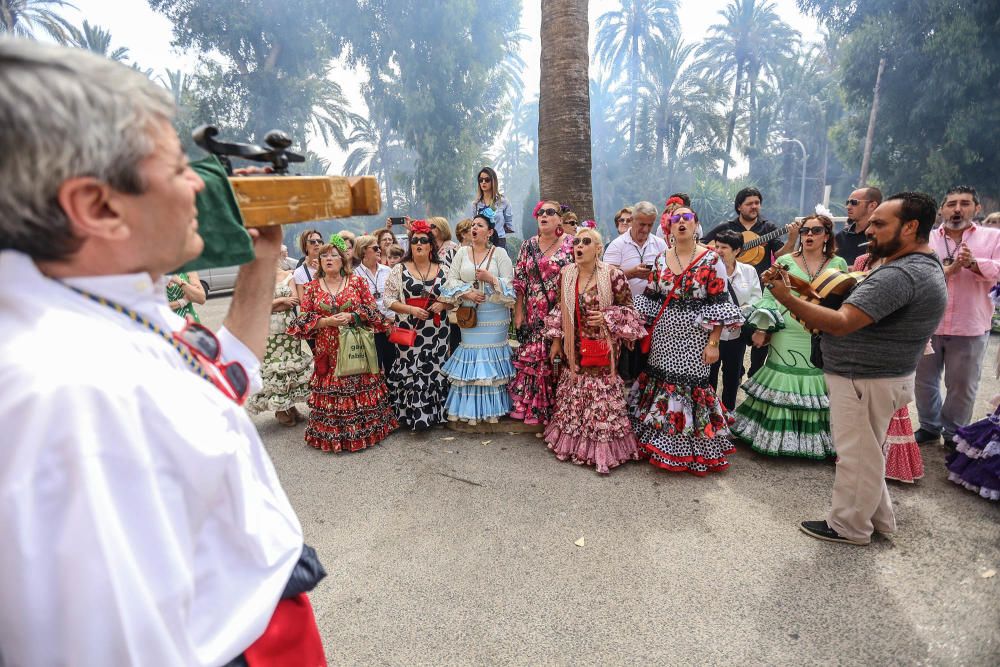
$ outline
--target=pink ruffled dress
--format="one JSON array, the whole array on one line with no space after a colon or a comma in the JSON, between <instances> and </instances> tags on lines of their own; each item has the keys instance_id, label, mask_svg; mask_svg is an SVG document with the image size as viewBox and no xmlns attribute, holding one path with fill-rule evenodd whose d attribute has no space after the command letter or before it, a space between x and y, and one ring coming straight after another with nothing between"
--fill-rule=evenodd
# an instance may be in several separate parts
<instances>
[{"instance_id":1,"label":"pink ruffled dress","mask_svg":"<svg viewBox=\"0 0 1000 667\"><path fill-rule=\"evenodd\" d=\"M566 361L558 379L554 413L544 432L544 440L559 460L595 467L596 471L603 474L627 461L640 459L638 443L631 427L625 403L623 382L616 372L617 354L623 342L639 340L646 334L639 315L634 309L627 280L622 272L615 267L599 263L596 278L588 288L579 284L579 322L574 309L563 308L562 303L576 301L577 273L575 264L563 269L560 287L560 303L554 307L545 321L544 336L549 339L563 338L569 330L574 338L572 346L564 343ZM611 339L612 353L606 366L578 367L581 335L588 338ZM604 327L596 327L582 324L595 309L604 314Z\"/></svg>"}]
</instances>

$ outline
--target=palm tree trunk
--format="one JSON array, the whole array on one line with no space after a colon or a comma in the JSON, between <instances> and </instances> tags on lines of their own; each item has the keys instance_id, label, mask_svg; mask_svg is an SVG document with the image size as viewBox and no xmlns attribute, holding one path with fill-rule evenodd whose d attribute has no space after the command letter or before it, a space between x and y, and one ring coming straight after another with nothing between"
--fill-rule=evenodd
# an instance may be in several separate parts
<instances>
[{"instance_id":1,"label":"palm tree trunk","mask_svg":"<svg viewBox=\"0 0 1000 667\"><path fill-rule=\"evenodd\" d=\"M737 66L737 70L734 88L734 93L733 102L727 125L725 156L726 158L723 165L722 178L724 182L728 178L729 158L731 152L735 130L736 119L739 99L742 91L743 63L739 62Z\"/></svg>"},{"instance_id":2,"label":"palm tree trunk","mask_svg":"<svg viewBox=\"0 0 1000 667\"><path fill-rule=\"evenodd\" d=\"M541 0L542 22L546 27L541 36L540 83L538 136L538 167L541 197L570 204L581 219L593 218L593 206L589 92L588 15L588 0Z\"/></svg>"}]
</instances>

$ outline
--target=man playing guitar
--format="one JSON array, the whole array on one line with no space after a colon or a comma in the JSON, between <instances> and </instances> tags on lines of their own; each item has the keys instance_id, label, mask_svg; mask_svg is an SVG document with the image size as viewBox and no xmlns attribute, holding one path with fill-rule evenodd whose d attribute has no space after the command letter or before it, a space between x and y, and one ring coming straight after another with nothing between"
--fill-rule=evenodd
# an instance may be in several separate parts
<instances>
[{"instance_id":1,"label":"man playing guitar","mask_svg":"<svg viewBox=\"0 0 1000 667\"><path fill-rule=\"evenodd\" d=\"M748 186L736 194L734 205L738 217L717 226L708 233L702 241L706 243L714 241L716 235L723 230L731 230L741 234L747 231L759 236L779 231L775 225L759 217L763 198L759 190ZM789 253L793 251L798 237L798 226L793 224L788 228L788 240L783 244L780 238L774 238L767 243L766 250L759 262L754 265L758 276L771 267L773 258ZM766 361L768 347L752 348L749 375L753 375Z\"/></svg>"}]
</instances>

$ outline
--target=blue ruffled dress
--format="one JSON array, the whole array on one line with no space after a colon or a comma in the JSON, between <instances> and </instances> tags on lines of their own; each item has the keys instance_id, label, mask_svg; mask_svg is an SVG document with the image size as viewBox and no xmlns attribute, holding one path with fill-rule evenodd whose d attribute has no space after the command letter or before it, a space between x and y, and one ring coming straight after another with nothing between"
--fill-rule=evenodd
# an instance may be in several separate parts
<instances>
[{"instance_id":1,"label":"blue ruffled dress","mask_svg":"<svg viewBox=\"0 0 1000 667\"><path fill-rule=\"evenodd\" d=\"M513 269L510 257L499 248L483 267L499 280L501 290L497 291L490 285L480 286L487 298L477 309L477 326L461 330L461 343L442 369L451 384L445 406L449 420L475 424L481 421L496 422L512 410L512 402L506 386L515 376L511 349L508 342L510 311L516 297L512 283ZM474 288L475 267L469 247L461 247L453 258L447 283L442 291L442 298L458 305L476 305L470 301L461 301L458 296Z\"/></svg>"}]
</instances>

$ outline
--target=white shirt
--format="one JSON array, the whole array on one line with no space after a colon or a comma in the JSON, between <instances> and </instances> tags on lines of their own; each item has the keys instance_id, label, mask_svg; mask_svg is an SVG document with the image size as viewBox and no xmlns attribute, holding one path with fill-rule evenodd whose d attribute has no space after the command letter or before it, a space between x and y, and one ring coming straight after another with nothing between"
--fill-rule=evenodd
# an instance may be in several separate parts
<instances>
[{"instance_id":1,"label":"white shirt","mask_svg":"<svg viewBox=\"0 0 1000 667\"><path fill-rule=\"evenodd\" d=\"M305 262L293 271L293 280L296 285L302 285L317 279L317 270L307 267L307 262Z\"/></svg>"},{"instance_id":2,"label":"white shirt","mask_svg":"<svg viewBox=\"0 0 1000 667\"><path fill-rule=\"evenodd\" d=\"M302 549L302 531L254 426L245 411L188 368L179 353L164 339L111 308L100 305L43 276L27 256L11 250L0 252L0 419L4 440L0 452L0 522L6 542L0 553L0 663L10 665L220 665L242 653L264 631ZM66 280L70 284L137 311L170 332L185 324L166 304L164 283L142 273ZM261 388L259 362L236 337L223 328L218 335L226 360L241 361L252 379L251 392Z\"/></svg>"},{"instance_id":3,"label":"white shirt","mask_svg":"<svg viewBox=\"0 0 1000 667\"><path fill-rule=\"evenodd\" d=\"M603 259L606 263L617 266L624 271L636 267L641 263L653 266L657 256L665 250L667 246L663 239L651 234L643 244L636 243L631 235L631 231L627 231L610 243L604 253ZM647 279L641 278L631 278L628 283L633 297L641 295L647 285Z\"/></svg>"},{"instance_id":4,"label":"white shirt","mask_svg":"<svg viewBox=\"0 0 1000 667\"><path fill-rule=\"evenodd\" d=\"M379 309L383 316L390 319L395 319L396 314L384 305L385 286L386 280L391 272L390 267L382 264L378 264L374 275L364 265L359 263L353 270L354 274L361 277L366 282L373 297L376 301Z\"/></svg>"},{"instance_id":5,"label":"white shirt","mask_svg":"<svg viewBox=\"0 0 1000 667\"><path fill-rule=\"evenodd\" d=\"M728 279L728 284L732 286L738 300L737 305L745 317L752 308L752 305L762 298L762 288L754 266L740 262L736 262L736 269L732 277ZM740 336L741 331L723 328L720 340L733 340ZM723 263L722 269L725 276L727 271Z\"/></svg>"}]
</instances>

